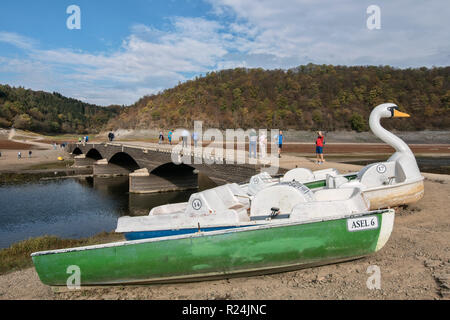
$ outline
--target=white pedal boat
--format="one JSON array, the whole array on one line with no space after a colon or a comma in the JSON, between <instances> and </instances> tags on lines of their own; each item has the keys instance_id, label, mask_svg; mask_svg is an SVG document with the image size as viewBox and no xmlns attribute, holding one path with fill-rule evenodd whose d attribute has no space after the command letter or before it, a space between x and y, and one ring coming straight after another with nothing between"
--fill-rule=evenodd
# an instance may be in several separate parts
<instances>
[{"instance_id":1,"label":"white pedal boat","mask_svg":"<svg viewBox=\"0 0 450 320\"><path fill-rule=\"evenodd\" d=\"M192 194L188 202L165 205L153 208L148 216L132 217L122 217L118 219L116 232L123 233L127 240L132 240L228 229L282 222L318 220L334 217L340 215L351 215L369 212L370 203L364 196L359 188L331 189L322 189L314 192L303 184L296 181L290 182L278 182L257 192L255 196L249 196L238 184L228 184Z\"/></svg>"}]
</instances>

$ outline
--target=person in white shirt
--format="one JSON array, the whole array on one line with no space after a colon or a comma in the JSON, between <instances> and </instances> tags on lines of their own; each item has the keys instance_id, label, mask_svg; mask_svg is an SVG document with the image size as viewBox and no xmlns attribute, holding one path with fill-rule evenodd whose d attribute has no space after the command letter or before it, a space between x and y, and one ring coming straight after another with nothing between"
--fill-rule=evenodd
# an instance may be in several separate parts
<instances>
[{"instance_id":1,"label":"person in white shirt","mask_svg":"<svg viewBox=\"0 0 450 320\"><path fill-rule=\"evenodd\" d=\"M267 150L266 148L267 138L263 131L263 133L259 136L259 146L260 150L261 158L265 158L267 154L266 152Z\"/></svg>"},{"instance_id":2,"label":"person in white shirt","mask_svg":"<svg viewBox=\"0 0 450 320\"><path fill-rule=\"evenodd\" d=\"M258 158L257 157L256 153L257 145L257 134L255 130L253 128L250 132L249 142L250 140L249 149L249 158L252 158L252 154L254 159Z\"/></svg>"},{"instance_id":3,"label":"person in white shirt","mask_svg":"<svg viewBox=\"0 0 450 320\"><path fill-rule=\"evenodd\" d=\"M188 145L189 131L188 132L185 128L182 132L182 147L184 148L186 147L187 149Z\"/></svg>"}]
</instances>

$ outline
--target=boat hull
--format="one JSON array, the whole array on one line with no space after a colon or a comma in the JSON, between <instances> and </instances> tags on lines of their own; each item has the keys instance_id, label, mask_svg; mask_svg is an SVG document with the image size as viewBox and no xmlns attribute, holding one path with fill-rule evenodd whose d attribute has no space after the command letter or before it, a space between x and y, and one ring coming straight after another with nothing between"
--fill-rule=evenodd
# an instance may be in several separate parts
<instances>
[{"instance_id":1,"label":"boat hull","mask_svg":"<svg viewBox=\"0 0 450 320\"><path fill-rule=\"evenodd\" d=\"M65 286L70 275L66 272L70 266L76 266L80 269L81 285L135 284L192 281L217 278L225 278L247 274L261 274L298 269L311 266L355 259L376 252L385 244L392 230L394 210L385 210L362 216L366 218L376 217L378 227L365 230L349 231L348 223L352 217L307 223L290 223L271 227L265 226L243 228L201 234L169 237L158 239L150 239L37 253L32 255L37 273L44 284L56 286Z\"/></svg>"},{"instance_id":2,"label":"boat hull","mask_svg":"<svg viewBox=\"0 0 450 320\"><path fill-rule=\"evenodd\" d=\"M384 208L387 208L414 203L423 198L424 194L424 183L422 178L422 180L406 183L402 183L391 185L386 185L381 187L369 189L363 191L364 196L370 201L370 206L369 210L376 210ZM326 180L318 180L304 184L311 189L322 188L326 186ZM350 181L356 179L356 174L349 174L351 175L344 176Z\"/></svg>"},{"instance_id":3,"label":"boat hull","mask_svg":"<svg viewBox=\"0 0 450 320\"><path fill-rule=\"evenodd\" d=\"M412 183L395 185L391 186L386 186L382 188L371 189L363 191L363 193L370 202L370 210L375 210L380 208L384 208L393 207L414 203L420 200L424 195L424 185L423 180L416 182Z\"/></svg>"}]
</instances>

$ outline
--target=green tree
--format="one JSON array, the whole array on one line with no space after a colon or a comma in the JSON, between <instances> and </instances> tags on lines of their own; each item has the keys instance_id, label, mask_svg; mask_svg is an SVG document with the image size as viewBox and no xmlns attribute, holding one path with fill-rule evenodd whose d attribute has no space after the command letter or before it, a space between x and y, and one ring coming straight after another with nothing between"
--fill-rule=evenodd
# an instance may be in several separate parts
<instances>
[{"instance_id":1,"label":"green tree","mask_svg":"<svg viewBox=\"0 0 450 320\"><path fill-rule=\"evenodd\" d=\"M366 122L363 117L359 114L353 113L350 119L350 123L352 130L354 130L358 132L361 132L366 130L367 126Z\"/></svg>"}]
</instances>

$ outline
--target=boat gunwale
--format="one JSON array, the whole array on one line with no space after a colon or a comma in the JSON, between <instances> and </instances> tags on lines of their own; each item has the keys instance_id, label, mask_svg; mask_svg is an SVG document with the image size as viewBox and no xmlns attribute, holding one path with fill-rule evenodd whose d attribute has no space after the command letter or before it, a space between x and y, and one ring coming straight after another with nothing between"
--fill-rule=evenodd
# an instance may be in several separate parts
<instances>
[{"instance_id":1,"label":"boat gunwale","mask_svg":"<svg viewBox=\"0 0 450 320\"><path fill-rule=\"evenodd\" d=\"M366 192L376 191L384 189L388 189L396 187L404 186L424 181L426 179L425 178L422 174L420 178L418 178L409 180L394 184L388 185L382 185L377 187L369 188L360 191L363 193ZM304 183L302 184L311 184L316 183L323 182L327 181L324 179L320 180L309 181ZM351 173L343 175L342 176L347 178L353 176L357 175L358 172L354 172L356 173ZM319 189L317 188L309 188L312 189Z\"/></svg>"},{"instance_id":2,"label":"boat gunwale","mask_svg":"<svg viewBox=\"0 0 450 320\"><path fill-rule=\"evenodd\" d=\"M339 220L355 218L377 214L383 214L389 212L396 213L393 209L387 208L389 209L379 209L333 217L312 219L304 221L278 222L270 224L259 225L229 229L204 232L199 232L191 234L167 236L163 237L142 239L137 240L113 242L109 243L78 247L53 250L43 251L32 253L30 257L35 257L63 253L78 252L90 250L111 248L156 242L185 239L226 234L230 234L238 232L246 232L258 230L262 230L277 227L284 227L322 222Z\"/></svg>"}]
</instances>

